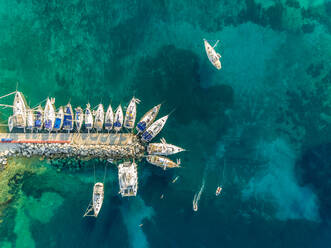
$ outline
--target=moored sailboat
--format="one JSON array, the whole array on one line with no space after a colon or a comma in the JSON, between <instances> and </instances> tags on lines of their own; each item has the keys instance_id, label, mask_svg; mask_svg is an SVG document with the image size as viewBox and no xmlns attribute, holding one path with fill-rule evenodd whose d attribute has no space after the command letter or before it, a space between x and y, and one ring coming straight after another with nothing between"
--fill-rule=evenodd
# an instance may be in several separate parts
<instances>
[{"instance_id":1,"label":"moored sailboat","mask_svg":"<svg viewBox=\"0 0 331 248\"><path fill-rule=\"evenodd\" d=\"M60 106L57 113L56 112L54 124L53 131L58 131L62 128L63 124L64 116L64 111L62 106Z\"/></svg>"},{"instance_id":2,"label":"moored sailboat","mask_svg":"<svg viewBox=\"0 0 331 248\"><path fill-rule=\"evenodd\" d=\"M124 124L123 126L128 129L133 129L134 127L136 116L136 106L137 102L139 105L140 101L140 100L134 97L133 97L130 102L127 108L125 116Z\"/></svg>"},{"instance_id":3,"label":"moored sailboat","mask_svg":"<svg viewBox=\"0 0 331 248\"><path fill-rule=\"evenodd\" d=\"M164 155L166 156L178 153L186 150L184 149L179 147L171 144L166 143L166 140L163 138L161 138L161 143L151 143L148 145L147 150L148 154L157 155Z\"/></svg>"},{"instance_id":4,"label":"moored sailboat","mask_svg":"<svg viewBox=\"0 0 331 248\"><path fill-rule=\"evenodd\" d=\"M136 196L138 188L137 164L133 161L132 163L130 162L125 162L119 165L118 168L118 176L120 189L119 193L120 193L122 197L132 196Z\"/></svg>"},{"instance_id":5,"label":"moored sailboat","mask_svg":"<svg viewBox=\"0 0 331 248\"><path fill-rule=\"evenodd\" d=\"M105 121L104 125L106 130L109 131L113 128L114 118L114 113L112 109L111 105L109 105L108 109L107 109L105 117Z\"/></svg>"},{"instance_id":6,"label":"moored sailboat","mask_svg":"<svg viewBox=\"0 0 331 248\"><path fill-rule=\"evenodd\" d=\"M142 138L141 138L143 142L148 142L150 141L161 131L165 124L167 120L169 115L167 115L163 117L154 122L150 127L146 129L146 131L142 134Z\"/></svg>"},{"instance_id":7,"label":"moored sailboat","mask_svg":"<svg viewBox=\"0 0 331 248\"><path fill-rule=\"evenodd\" d=\"M75 123L78 133L81 129L83 124L84 118L84 114L83 110L79 105L76 109L75 107Z\"/></svg>"},{"instance_id":8,"label":"moored sailboat","mask_svg":"<svg viewBox=\"0 0 331 248\"><path fill-rule=\"evenodd\" d=\"M141 118L136 127L136 129L138 132L138 134L145 131L153 122L155 119L160 109L161 105L162 104L157 104L159 105L155 106L151 109Z\"/></svg>"},{"instance_id":9,"label":"moored sailboat","mask_svg":"<svg viewBox=\"0 0 331 248\"><path fill-rule=\"evenodd\" d=\"M32 109L28 109L27 112L27 124L26 128L32 131L33 131L33 129L35 125L35 117L34 110Z\"/></svg>"},{"instance_id":10,"label":"moored sailboat","mask_svg":"<svg viewBox=\"0 0 331 248\"><path fill-rule=\"evenodd\" d=\"M103 203L104 195L104 184L100 182L98 182L94 185L92 199L92 203L90 203L83 217L88 216L90 216L97 217L101 209ZM89 213L93 211L93 213L91 214Z\"/></svg>"},{"instance_id":11,"label":"moored sailboat","mask_svg":"<svg viewBox=\"0 0 331 248\"><path fill-rule=\"evenodd\" d=\"M36 110L35 113L35 120L34 127L38 130L42 130L43 126L43 110L41 106L42 105L39 105Z\"/></svg>"},{"instance_id":12,"label":"moored sailboat","mask_svg":"<svg viewBox=\"0 0 331 248\"><path fill-rule=\"evenodd\" d=\"M44 110L44 125L45 129L49 131L49 132L53 130L54 125L55 121L55 106L54 108L55 99L53 98L49 99L48 97L46 103Z\"/></svg>"},{"instance_id":13,"label":"moored sailboat","mask_svg":"<svg viewBox=\"0 0 331 248\"><path fill-rule=\"evenodd\" d=\"M70 132L73 128L73 112L72 107L70 103L68 103L64 108L64 117L62 129L67 131Z\"/></svg>"},{"instance_id":14,"label":"moored sailboat","mask_svg":"<svg viewBox=\"0 0 331 248\"><path fill-rule=\"evenodd\" d=\"M94 128L98 131L102 131L104 122L104 108L102 104L99 104L97 109L98 110L94 111L94 117L95 115L94 122Z\"/></svg>"},{"instance_id":15,"label":"moored sailboat","mask_svg":"<svg viewBox=\"0 0 331 248\"><path fill-rule=\"evenodd\" d=\"M89 132L93 127L93 116L91 111L90 104L88 104L86 105L85 116L85 127L88 131Z\"/></svg>"},{"instance_id":16,"label":"moored sailboat","mask_svg":"<svg viewBox=\"0 0 331 248\"><path fill-rule=\"evenodd\" d=\"M119 105L115 112L114 123L114 128L115 132L117 132L121 130L123 123L123 113L121 105Z\"/></svg>"},{"instance_id":17,"label":"moored sailboat","mask_svg":"<svg viewBox=\"0 0 331 248\"><path fill-rule=\"evenodd\" d=\"M167 168L175 168L180 167L180 163L181 163L180 159L176 159L178 160L175 162L166 157L154 155L148 155L146 158L146 159L150 164L157 165L155 166L161 167L165 170Z\"/></svg>"},{"instance_id":18,"label":"moored sailboat","mask_svg":"<svg viewBox=\"0 0 331 248\"><path fill-rule=\"evenodd\" d=\"M22 93L18 91L17 91L15 95L15 96L13 104L13 113L12 117L13 123L13 127L20 128L24 128L25 130L26 124L27 106L25 99Z\"/></svg>"}]
</instances>

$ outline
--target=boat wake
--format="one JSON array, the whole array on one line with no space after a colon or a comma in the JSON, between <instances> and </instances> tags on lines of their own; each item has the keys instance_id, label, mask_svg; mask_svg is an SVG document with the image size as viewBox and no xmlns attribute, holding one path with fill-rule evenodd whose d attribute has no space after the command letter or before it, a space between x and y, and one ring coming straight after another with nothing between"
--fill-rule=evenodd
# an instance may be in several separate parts
<instances>
[{"instance_id":1,"label":"boat wake","mask_svg":"<svg viewBox=\"0 0 331 248\"><path fill-rule=\"evenodd\" d=\"M202 185L198 193L195 194L193 200L193 209L194 211L198 211L198 204L204 189L205 182L203 181Z\"/></svg>"}]
</instances>

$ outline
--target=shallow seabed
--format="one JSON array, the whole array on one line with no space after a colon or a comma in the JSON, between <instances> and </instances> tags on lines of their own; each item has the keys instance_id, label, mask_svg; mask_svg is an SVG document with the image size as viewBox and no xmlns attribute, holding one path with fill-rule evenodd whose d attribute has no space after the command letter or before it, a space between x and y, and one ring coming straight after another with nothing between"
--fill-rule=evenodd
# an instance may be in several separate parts
<instances>
[{"instance_id":1,"label":"shallow seabed","mask_svg":"<svg viewBox=\"0 0 331 248\"><path fill-rule=\"evenodd\" d=\"M139 189L137 198L122 199L118 194L117 169L112 165L108 166L105 184L105 202L98 218L81 218L92 196L94 163L97 181L103 179L105 163L94 160L83 164L71 164L71 169L62 169L38 159L11 161L7 168L0 173L0 247L255 247L331 247L331 241L331 180L331 128L331 0L283 0L242 0L164 1L70 0L64 1L12 0L0 0L0 94L4 95L17 87L24 92L30 105L35 105L49 96L56 97L56 106L63 105L69 101L75 106L84 105L89 101L93 107L101 102L114 108L119 104L127 105L133 94L143 101L138 106L138 119L154 105L164 101L160 117L176 109L158 138L165 137L168 142L186 148L188 152L172 157L182 159L182 168L163 171L143 161L139 163ZM220 39L217 49L222 55L222 70L216 71L208 61L203 46L203 37L213 43ZM204 182L205 186L200 200L198 213L192 210L192 198ZM215 197L216 188L220 184L224 187L220 197ZM1 120L5 122L9 112L1 109ZM170 183L175 176L180 176L175 184Z\"/></svg>"}]
</instances>

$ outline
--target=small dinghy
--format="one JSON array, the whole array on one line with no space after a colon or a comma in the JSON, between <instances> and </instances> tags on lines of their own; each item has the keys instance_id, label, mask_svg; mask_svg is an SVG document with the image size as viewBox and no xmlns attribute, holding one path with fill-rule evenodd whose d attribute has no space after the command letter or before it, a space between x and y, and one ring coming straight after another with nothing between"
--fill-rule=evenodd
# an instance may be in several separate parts
<instances>
[{"instance_id":1,"label":"small dinghy","mask_svg":"<svg viewBox=\"0 0 331 248\"><path fill-rule=\"evenodd\" d=\"M93 116L90 108L90 104L85 105L87 106L85 112L85 126L88 131L89 132L93 127Z\"/></svg>"},{"instance_id":2,"label":"small dinghy","mask_svg":"<svg viewBox=\"0 0 331 248\"><path fill-rule=\"evenodd\" d=\"M142 134L142 138L141 138L143 142L148 142L150 141L161 131L165 124L167 120L169 115L167 115L163 117L156 121Z\"/></svg>"},{"instance_id":3,"label":"small dinghy","mask_svg":"<svg viewBox=\"0 0 331 248\"><path fill-rule=\"evenodd\" d=\"M60 106L58 110L58 111L55 116L55 120L54 124L53 131L58 131L62 128L63 124L64 116L64 111L62 106Z\"/></svg>"},{"instance_id":4,"label":"small dinghy","mask_svg":"<svg viewBox=\"0 0 331 248\"><path fill-rule=\"evenodd\" d=\"M121 105L119 105L115 112L114 123L114 128L115 132L119 132L121 130L123 123L123 113Z\"/></svg>"},{"instance_id":5,"label":"small dinghy","mask_svg":"<svg viewBox=\"0 0 331 248\"><path fill-rule=\"evenodd\" d=\"M12 115L13 121L13 126L17 128L25 128L26 126L27 107L27 105L24 97L22 93L17 91L15 95L15 96L13 104L13 117Z\"/></svg>"},{"instance_id":6,"label":"small dinghy","mask_svg":"<svg viewBox=\"0 0 331 248\"><path fill-rule=\"evenodd\" d=\"M222 189L221 185L220 187L219 185L216 190L215 196L216 195L217 196L221 193Z\"/></svg>"},{"instance_id":7,"label":"small dinghy","mask_svg":"<svg viewBox=\"0 0 331 248\"><path fill-rule=\"evenodd\" d=\"M35 112L35 122L34 126L37 130L41 130L43 127L43 110L40 104L37 108L37 110Z\"/></svg>"},{"instance_id":8,"label":"small dinghy","mask_svg":"<svg viewBox=\"0 0 331 248\"><path fill-rule=\"evenodd\" d=\"M14 124L13 116L10 116L8 119L8 127L10 132L13 130Z\"/></svg>"},{"instance_id":9,"label":"small dinghy","mask_svg":"<svg viewBox=\"0 0 331 248\"><path fill-rule=\"evenodd\" d=\"M181 162L180 159L177 159L176 163L169 159L169 158L161 156L153 155L147 155L146 160L151 164L155 165L159 167L161 167L165 170L167 168L176 168L180 167Z\"/></svg>"},{"instance_id":10,"label":"small dinghy","mask_svg":"<svg viewBox=\"0 0 331 248\"><path fill-rule=\"evenodd\" d=\"M83 217L88 216L90 216L97 217L101 209L103 203L104 195L104 187L103 183L99 182L95 184L93 190L92 203L90 203ZM89 213L93 211L93 213L91 214Z\"/></svg>"},{"instance_id":11,"label":"small dinghy","mask_svg":"<svg viewBox=\"0 0 331 248\"><path fill-rule=\"evenodd\" d=\"M154 107L150 110L141 118L136 127L136 129L138 132L138 134L145 131L152 123L155 119L160 109L161 105L160 103L159 105L158 105Z\"/></svg>"},{"instance_id":12,"label":"small dinghy","mask_svg":"<svg viewBox=\"0 0 331 248\"><path fill-rule=\"evenodd\" d=\"M150 143L147 148L147 150L148 154L153 155L164 155L166 156L178 153L186 150L184 149L171 144L166 143L166 140L163 138L161 138L161 143Z\"/></svg>"},{"instance_id":13,"label":"small dinghy","mask_svg":"<svg viewBox=\"0 0 331 248\"><path fill-rule=\"evenodd\" d=\"M55 98L50 98L52 99L47 98L47 100L44 111L44 125L45 129L49 131L50 132L52 131L54 126L55 120L55 109L54 105L55 101Z\"/></svg>"},{"instance_id":14,"label":"small dinghy","mask_svg":"<svg viewBox=\"0 0 331 248\"><path fill-rule=\"evenodd\" d=\"M97 110L93 112L94 116L95 116L94 121L94 128L98 131L102 131L104 122L104 108L102 104L99 104Z\"/></svg>"},{"instance_id":15,"label":"small dinghy","mask_svg":"<svg viewBox=\"0 0 331 248\"><path fill-rule=\"evenodd\" d=\"M27 129L28 129L32 131L35 125L35 117L33 109L28 109L27 114Z\"/></svg>"},{"instance_id":16,"label":"small dinghy","mask_svg":"<svg viewBox=\"0 0 331 248\"><path fill-rule=\"evenodd\" d=\"M128 129L133 129L134 127L136 116L136 104L139 104L140 102L140 100L134 97L133 97L130 102L127 108L125 117L124 124L123 126Z\"/></svg>"},{"instance_id":17,"label":"small dinghy","mask_svg":"<svg viewBox=\"0 0 331 248\"><path fill-rule=\"evenodd\" d=\"M76 108L75 109L75 123L78 133L81 129L83 124L84 118L84 114L83 110L80 106Z\"/></svg>"},{"instance_id":18,"label":"small dinghy","mask_svg":"<svg viewBox=\"0 0 331 248\"><path fill-rule=\"evenodd\" d=\"M105 117L105 121L104 125L106 130L109 131L113 128L114 119L114 115L111 105L109 105L109 106L106 113Z\"/></svg>"},{"instance_id":19,"label":"small dinghy","mask_svg":"<svg viewBox=\"0 0 331 248\"><path fill-rule=\"evenodd\" d=\"M216 52L214 48L216 47L219 41L217 41L215 45L212 47L205 38L204 40L204 44L205 48L208 58L213 65L219 70L221 69L221 64L220 60L221 56L220 54Z\"/></svg>"},{"instance_id":20,"label":"small dinghy","mask_svg":"<svg viewBox=\"0 0 331 248\"><path fill-rule=\"evenodd\" d=\"M68 103L64 108L64 115L63 126L63 130L67 130L69 133L72 129L73 131L73 112L72 107L70 103Z\"/></svg>"}]
</instances>

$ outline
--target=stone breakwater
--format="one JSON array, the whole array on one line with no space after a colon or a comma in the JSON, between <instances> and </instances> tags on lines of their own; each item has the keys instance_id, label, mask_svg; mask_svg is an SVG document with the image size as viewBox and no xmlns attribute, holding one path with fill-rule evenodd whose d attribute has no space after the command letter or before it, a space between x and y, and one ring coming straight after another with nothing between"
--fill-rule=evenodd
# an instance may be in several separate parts
<instances>
[{"instance_id":1,"label":"stone breakwater","mask_svg":"<svg viewBox=\"0 0 331 248\"><path fill-rule=\"evenodd\" d=\"M134 143L129 145L87 145L65 144L55 144L57 143L49 144L46 143L42 144L27 143L17 144L16 146L4 151L0 152L0 165L6 165L10 157L24 157L29 158L35 156L40 156L49 159L55 159L68 158L70 157L80 159L92 159L96 158L108 160L107 159L115 160L126 159L140 159L144 156L145 148L138 142Z\"/></svg>"}]
</instances>

